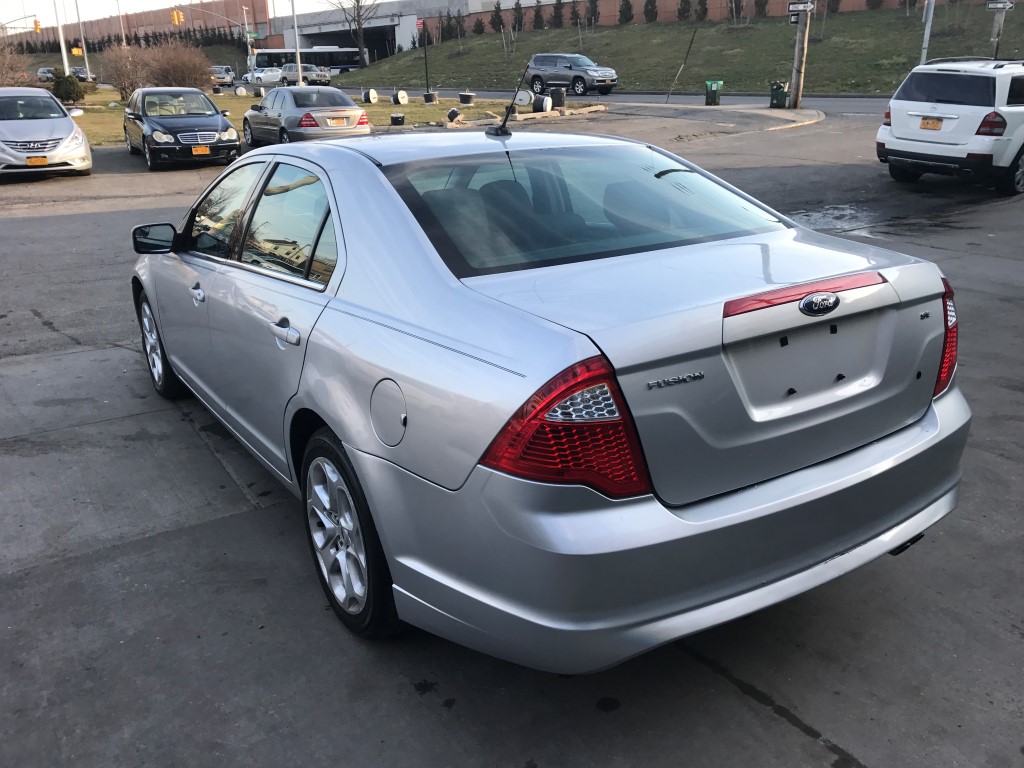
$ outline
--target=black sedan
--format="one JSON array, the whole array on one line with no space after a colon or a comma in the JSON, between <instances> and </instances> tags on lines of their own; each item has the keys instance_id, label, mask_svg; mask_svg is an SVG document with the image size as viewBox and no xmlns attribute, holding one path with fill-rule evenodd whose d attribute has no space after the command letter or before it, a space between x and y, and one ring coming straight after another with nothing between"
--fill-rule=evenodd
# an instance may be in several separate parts
<instances>
[{"instance_id":1,"label":"black sedan","mask_svg":"<svg viewBox=\"0 0 1024 768\"><path fill-rule=\"evenodd\" d=\"M219 110L206 94L195 88L140 88L133 93L124 114L124 138L129 153L137 154L141 151L150 170L154 170L161 164L173 163L219 161L228 164L240 154L239 135L227 119L228 112Z\"/></svg>"}]
</instances>

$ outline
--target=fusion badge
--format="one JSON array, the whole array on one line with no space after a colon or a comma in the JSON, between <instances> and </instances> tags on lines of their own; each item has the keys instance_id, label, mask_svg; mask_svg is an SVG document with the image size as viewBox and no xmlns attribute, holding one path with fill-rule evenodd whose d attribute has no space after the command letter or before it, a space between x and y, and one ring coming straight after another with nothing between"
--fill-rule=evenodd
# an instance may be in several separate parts
<instances>
[{"instance_id":1,"label":"fusion badge","mask_svg":"<svg viewBox=\"0 0 1024 768\"><path fill-rule=\"evenodd\" d=\"M798 306L800 311L804 314L810 316L821 316L830 313L839 306L840 300L837 294L830 292L816 292L806 296L800 301Z\"/></svg>"}]
</instances>

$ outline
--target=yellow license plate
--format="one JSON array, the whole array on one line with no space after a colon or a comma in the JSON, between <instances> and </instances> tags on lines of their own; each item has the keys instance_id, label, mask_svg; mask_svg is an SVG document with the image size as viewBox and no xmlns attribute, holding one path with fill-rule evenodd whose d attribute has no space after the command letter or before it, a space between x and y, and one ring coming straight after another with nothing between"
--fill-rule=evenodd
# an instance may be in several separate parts
<instances>
[{"instance_id":1,"label":"yellow license plate","mask_svg":"<svg viewBox=\"0 0 1024 768\"><path fill-rule=\"evenodd\" d=\"M327 120L329 127L343 127L347 125L347 120L344 118L330 118Z\"/></svg>"},{"instance_id":2,"label":"yellow license plate","mask_svg":"<svg viewBox=\"0 0 1024 768\"><path fill-rule=\"evenodd\" d=\"M27 157L27 166L48 166L48 159L45 157Z\"/></svg>"},{"instance_id":3,"label":"yellow license plate","mask_svg":"<svg viewBox=\"0 0 1024 768\"><path fill-rule=\"evenodd\" d=\"M931 130L941 130L942 124L942 118L922 118L920 124L920 129Z\"/></svg>"},{"instance_id":4,"label":"yellow license plate","mask_svg":"<svg viewBox=\"0 0 1024 768\"><path fill-rule=\"evenodd\" d=\"M192 149L192 155L210 155L210 148L207 146L193 146Z\"/></svg>"}]
</instances>

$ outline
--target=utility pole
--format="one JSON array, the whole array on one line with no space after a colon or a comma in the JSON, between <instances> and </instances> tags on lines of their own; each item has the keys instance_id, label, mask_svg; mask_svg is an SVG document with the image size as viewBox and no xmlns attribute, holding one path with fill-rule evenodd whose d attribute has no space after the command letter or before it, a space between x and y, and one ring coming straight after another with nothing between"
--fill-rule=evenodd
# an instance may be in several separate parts
<instances>
[{"instance_id":1,"label":"utility pole","mask_svg":"<svg viewBox=\"0 0 1024 768\"><path fill-rule=\"evenodd\" d=\"M57 5L56 0L53 0L53 6L56 20L63 65L65 75L70 75L66 48L61 19L57 11Z\"/></svg>"},{"instance_id":2,"label":"utility pole","mask_svg":"<svg viewBox=\"0 0 1024 768\"><path fill-rule=\"evenodd\" d=\"M930 39L930 35L934 9L934 0L927 0L924 13L925 15L925 27L920 62L921 66L927 62L927 52Z\"/></svg>"},{"instance_id":3,"label":"utility pole","mask_svg":"<svg viewBox=\"0 0 1024 768\"><path fill-rule=\"evenodd\" d=\"M298 85L302 85L302 70L300 49L299 36L295 6L295 0L291 0L293 20L293 30L295 38L295 56L297 68Z\"/></svg>"},{"instance_id":4,"label":"utility pole","mask_svg":"<svg viewBox=\"0 0 1024 768\"><path fill-rule=\"evenodd\" d=\"M122 45L127 46L123 18L120 7L119 0L116 0L116 3L122 39Z\"/></svg>"},{"instance_id":5,"label":"utility pole","mask_svg":"<svg viewBox=\"0 0 1024 768\"><path fill-rule=\"evenodd\" d=\"M993 59L998 59L998 55L1001 35L1005 18L1006 10L998 10L995 14L993 26L992 38L994 44Z\"/></svg>"},{"instance_id":6,"label":"utility pole","mask_svg":"<svg viewBox=\"0 0 1024 768\"><path fill-rule=\"evenodd\" d=\"M799 108L802 96L810 27L809 16L809 11L813 9L813 2L803 3L795 3L791 2L788 7L791 14L796 13L798 18L794 54L794 61L790 86L789 109L795 109Z\"/></svg>"},{"instance_id":7,"label":"utility pole","mask_svg":"<svg viewBox=\"0 0 1024 768\"><path fill-rule=\"evenodd\" d=\"M91 72L88 59L87 48L84 27L82 23L78 2L78 0L75 0L75 5L76 13L80 30L80 37L86 73L87 81L91 82Z\"/></svg>"}]
</instances>

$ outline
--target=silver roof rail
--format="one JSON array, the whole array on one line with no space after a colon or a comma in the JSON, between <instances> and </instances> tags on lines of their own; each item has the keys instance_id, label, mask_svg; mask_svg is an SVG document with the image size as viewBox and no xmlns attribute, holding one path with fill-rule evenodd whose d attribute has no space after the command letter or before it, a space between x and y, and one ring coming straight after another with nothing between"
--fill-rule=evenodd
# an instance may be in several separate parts
<instances>
[{"instance_id":1,"label":"silver roof rail","mask_svg":"<svg viewBox=\"0 0 1024 768\"><path fill-rule=\"evenodd\" d=\"M962 56L960 57L950 57L930 59L925 62L928 65L938 63L965 62L970 61L996 61L992 57L976 56Z\"/></svg>"}]
</instances>

